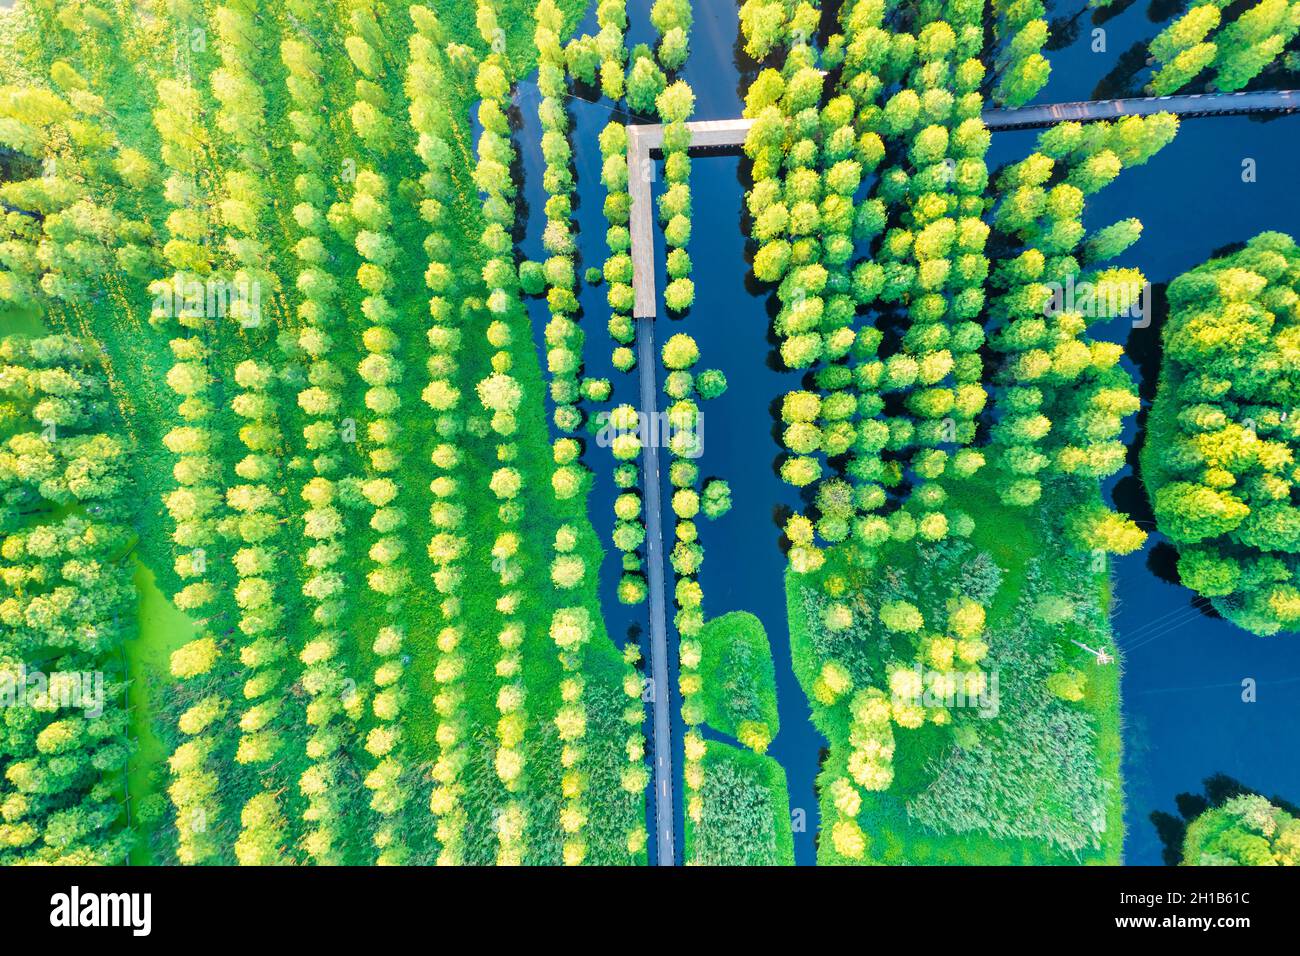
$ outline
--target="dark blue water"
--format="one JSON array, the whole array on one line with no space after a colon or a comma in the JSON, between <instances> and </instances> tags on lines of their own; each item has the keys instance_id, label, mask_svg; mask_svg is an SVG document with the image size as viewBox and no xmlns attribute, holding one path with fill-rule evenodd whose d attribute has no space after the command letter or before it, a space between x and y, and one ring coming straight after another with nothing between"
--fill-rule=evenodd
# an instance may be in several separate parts
<instances>
[{"instance_id":1,"label":"dark blue water","mask_svg":"<svg viewBox=\"0 0 1300 956\"><path fill-rule=\"evenodd\" d=\"M1085 0L1047 0L1047 16L1053 36L1044 52L1053 65L1049 82L1032 102L1047 103L1146 95L1143 88L1149 81L1153 70L1145 64L1150 40L1190 6L1185 0L1116 0L1104 9L1088 9ZM1286 73L1278 60L1247 85L1247 90L1294 88L1300 80L1295 73ZM1206 92L1203 84L1188 86L1186 93ZM1239 3L1232 10L1244 9ZM1234 11L1224 21L1236 16Z\"/></svg>"},{"instance_id":2,"label":"dark blue water","mask_svg":"<svg viewBox=\"0 0 1300 956\"><path fill-rule=\"evenodd\" d=\"M1090 10L1082 0L1049 0L1047 19L1051 25L1053 37L1044 53L1053 65L1049 82L1034 99L1035 103L1066 102L1142 94L1141 87L1149 77L1150 70L1144 66L1148 43L1181 9L1183 4L1146 0L1127 2L1121 0L1102 10Z\"/></svg>"},{"instance_id":3,"label":"dark blue water","mask_svg":"<svg viewBox=\"0 0 1300 956\"><path fill-rule=\"evenodd\" d=\"M1190 609L1191 592L1168 582L1171 549L1155 534L1143 552L1120 561L1116 583L1118 639L1127 659L1123 686L1128 804L1126 859L1132 863L1159 863L1160 845L1149 819L1152 810L1170 810L1176 793L1199 791L1201 780L1220 771L1263 793L1293 800L1300 794L1300 762L1295 759L1295 741L1300 733L1300 635L1284 634L1264 639ZM1152 283L1164 283L1222 250L1268 229L1296 234L1300 226L1300 198L1292 187L1296 170L1295 149L1300 143L1300 116L1261 120L1241 117L1189 120L1175 141L1145 167L1126 172L1092 204L1092 222L1100 224L1133 214L1145 223L1144 236L1125 258L1142 268ZM1158 369L1158 327L1144 330L1112 329L1112 337L1125 343L1143 384L1144 405L1150 402ZM1135 512L1143 506L1137 481L1127 472L1113 492L1120 504ZM1258 683L1257 703L1242 701L1242 680L1249 678ZM1242 160L1255 159L1259 178L1253 183L1242 182Z\"/></svg>"},{"instance_id":4,"label":"dark blue water","mask_svg":"<svg viewBox=\"0 0 1300 956\"><path fill-rule=\"evenodd\" d=\"M721 367L730 381L727 394L706 404L702 474L730 481L734 509L720 520L699 522L706 555L700 578L708 618L733 610L749 610L762 620L774 651L782 727L769 752L787 770L791 808L807 810L808 830L794 835L798 863L813 863L817 807L812 786L822 739L808 720L809 705L790 668L777 509L796 505L798 495L772 471L780 446L773 432L772 403L800 381L773 360L766 292L750 289L741 216L744 184L738 157L707 153L693 158L695 304L685 319L668 319L661 303L656 335L660 344L675 331L688 331L701 346L700 368ZM1114 627L1124 658L1123 696L1127 863L1161 863L1161 845L1149 816L1156 810L1173 812L1176 794L1199 791L1203 779L1221 771L1264 793L1300 801L1300 769L1292 743L1300 734L1300 635L1257 638L1195 609L1190 591L1173 583L1168 552L1154 533L1144 550L1116 562ZM1129 170L1089 201L1086 224L1090 230L1133 215L1144 221L1145 233L1118 263L1137 267L1158 284L1263 230L1300 231L1300 197L1294 189L1300 117L1188 120L1175 142L1144 167ZM1121 55L1156 34L1167 17L1162 9L1136 2L1105 19L1106 52L1092 53L1093 12L1084 12L1075 41L1052 53L1053 77L1037 102L1063 101L1124 94L1133 81ZM730 2L698 3L686 76L697 95L697 119L736 117L754 67L736 52L736 9ZM583 267L602 264L605 252L597 135L611 115L612 103L574 101L570 110L579 201L575 214ZM601 571L601 594L608 630L615 641L640 640L646 628L646 604L629 609L616 601L620 554L608 544L615 496L610 456L591 442L585 458L595 477L589 512L609 551ZM604 286L582 289L586 374L611 379L615 402L637 404L636 377L611 368ZM523 90L521 148L530 214L523 246L526 255L541 258L540 235L544 222L536 90ZM1158 369L1158 325L1139 331L1115 322L1098 333L1124 343L1148 404ZM1034 148L1032 131L995 135L989 168L1021 158ZM1142 518L1146 504L1130 468L1107 486L1120 507ZM631 0L629 43L652 41L648 0ZM544 302L529 304L539 342L547 318ZM674 686L674 750L680 768L681 726ZM1241 182L1242 160L1255 159L1257 182ZM1257 703L1242 702L1244 678L1257 681ZM1139 422L1130 422L1126 438L1135 451L1142 439ZM664 285L661 235L656 235L658 288ZM1048 16L1069 18L1077 6L1057 3ZM665 515L666 544L671 545L672 514ZM595 30L593 14L579 32Z\"/></svg>"},{"instance_id":5,"label":"dark blue water","mask_svg":"<svg viewBox=\"0 0 1300 956\"><path fill-rule=\"evenodd\" d=\"M696 198L691 249L696 256L696 303L682 321L658 320L664 335L681 330L693 336L701 349L701 367L721 368L728 377L728 389L721 397L702 403L705 424L700 476L725 478L732 487L733 508L718 520L699 523L705 558L700 575L706 620L737 609L753 613L764 625L773 653L782 726L768 752L782 764L788 777L791 810L808 821L806 830L794 834L797 863L815 863L816 801L813 788L819 749L824 742L811 723L809 705L791 669L784 586L785 558L778 545L784 513L800 506L797 490L781 481L773 464L781 450L772 412L785 392L800 387L800 374L782 370L769 334L766 293L756 295L746 288L745 242L741 227L743 192L739 157L711 154L693 159L692 186ZM721 263L740 263L723 269Z\"/></svg>"}]
</instances>

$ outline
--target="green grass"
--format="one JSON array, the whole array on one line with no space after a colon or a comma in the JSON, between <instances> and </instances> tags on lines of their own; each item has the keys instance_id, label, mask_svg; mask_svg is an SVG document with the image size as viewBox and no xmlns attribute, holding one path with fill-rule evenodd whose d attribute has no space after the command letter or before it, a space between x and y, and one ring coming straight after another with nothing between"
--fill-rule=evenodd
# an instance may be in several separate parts
<instances>
[{"instance_id":1,"label":"green grass","mask_svg":"<svg viewBox=\"0 0 1300 956\"><path fill-rule=\"evenodd\" d=\"M1097 844L1074 855L1043 839L999 838L978 831L936 832L909 817L906 802L932 784L935 764L952 746L952 730L928 724L914 731L895 727L894 784L885 792L864 792L858 820L869 841L863 862L881 864L1115 864L1120 862L1123 836L1123 800L1120 773L1121 748L1118 667L1087 664L1088 682L1084 700L1068 706L1086 715L1093 731L1091 773L1108 785L1104 803L1105 826ZM1094 647L1111 644L1104 620L1112 604L1108 571L1093 571L1062 539L1049 516L1060 513L1061 501L1045 499L1038 513L1004 507L988 483L974 480L948 485L951 504L973 515L977 525L970 544L993 557L1002 572L1001 584L988 604L988 642L995 645L999 634L1028 626L1033 644L1041 643L1041 654L1078 663L1082 652L1069 641L1072 637ZM811 696L811 686L822 664L812 636L819 622L809 620L803 599L804 588L820 588L829 573L846 571L832 560L821 573L804 577L787 572L787 602L795 673L811 699L814 723L830 743L830 754L818 779L823 820L833 820L837 813L826 791L830 781L845 774L850 750L847 696L829 708ZM1033 599L1032 588L1086 591L1094 608L1091 622L1049 627L1025 616L1023 600ZM912 543L887 545L875 567L852 578L852 591L870 602L885 586L884 577L920 573L919 552ZM865 645L873 685L883 686L883 666L898 647ZM820 841L819 863L853 863L837 855L829 839ZM1030 573L1036 568L1041 578L1031 586ZM1051 792L1041 785L1037 790L1045 801ZM1062 811L1045 805L1047 813Z\"/></svg>"},{"instance_id":2,"label":"green grass","mask_svg":"<svg viewBox=\"0 0 1300 956\"><path fill-rule=\"evenodd\" d=\"M742 721L756 721L765 725L769 742L779 731L775 675L768 638L760 620L748 612L734 611L709 621L700 634L702 649L699 671L702 679L701 695L705 709L705 721L712 729L736 739Z\"/></svg>"},{"instance_id":3,"label":"green grass","mask_svg":"<svg viewBox=\"0 0 1300 956\"><path fill-rule=\"evenodd\" d=\"M791 866L795 863L786 774L777 760L717 741L708 741L703 759L704 781L701 791L704 798L704 815L699 825L686 818L684 858L692 864L720 866Z\"/></svg>"},{"instance_id":4,"label":"green grass","mask_svg":"<svg viewBox=\"0 0 1300 956\"><path fill-rule=\"evenodd\" d=\"M698 793L703 810L699 824L685 816L684 858L691 864L749 866L794 865L793 844L786 773L778 762L762 753L779 730L775 675L769 642L762 623L749 612L732 611L708 622L700 633L701 657L699 668L705 724L710 731L729 736L746 746L708 739L700 765L704 777Z\"/></svg>"},{"instance_id":5,"label":"green grass","mask_svg":"<svg viewBox=\"0 0 1300 956\"><path fill-rule=\"evenodd\" d=\"M123 644L131 685L128 693L130 705L130 734L135 743L135 751L128 766L128 792L134 809L144 799L156 793L164 794L166 783L165 767L169 749L162 738L155 732L152 699L166 683L170 682L169 661L171 652L198 635L196 624L176 608L158 586L154 573L137 559L133 558L134 570L133 580L139 595L137 616L138 628L135 636ZM133 865L144 865L152 862L150 827L145 826L131 856Z\"/></svg>"},{"instance_id":6,"label":"green grass","mask_svg":"<svg viewBox=\"0 0 1300 956\"><path fill-rule=\"evenodd\" d=\"M38 313L30 311L21 311L10 309L0 313L0 336L17 335L39 336L48 334L49 330Z\"/></svg>"}]
</instances>

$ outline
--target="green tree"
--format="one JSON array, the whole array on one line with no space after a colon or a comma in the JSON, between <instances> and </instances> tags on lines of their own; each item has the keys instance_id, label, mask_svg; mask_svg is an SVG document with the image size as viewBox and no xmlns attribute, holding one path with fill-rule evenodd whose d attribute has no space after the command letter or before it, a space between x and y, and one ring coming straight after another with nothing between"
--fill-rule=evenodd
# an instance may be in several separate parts
<instances>
[{"instance_id":1,"label":"green tree","mask_svg":"<svg viewBox=\"0 0 1300 956\"><path fill-rule=\"evenodd\" d=\"M1204 41L1211 32L1219 26L1221 15L1220 7L1211 3L1205 3L1193 7L1159 33L1151 42L1149 48L1152 57L1161 63L1169 63L1180 53Z\"/></svg>"},{"instance_id":2,"label":"green tree","mask_svg":"<svg viewBox=\"0 0 1300 956\"><path fill-rule=\"evenodd\" d=\"M1221 805L1206 810L1189 824L1184 838L1182 864L1188 866L1300 866L1300 821L1259 795L1245 794L1230 799Z\"/></svg>"},{"instance_id":3,"label":"green tree","mask_svg":"<svg viewBox=\"0 0 1300 956\"><path fill-rule=\"evenodd\" d=\"M633 65L628 77L626 90L628 102L632 109L641 114L648 114L654 111L657 98L667 88L667 80L663 73L648 55L634 57Z\"/></svg>"}]
</instances>

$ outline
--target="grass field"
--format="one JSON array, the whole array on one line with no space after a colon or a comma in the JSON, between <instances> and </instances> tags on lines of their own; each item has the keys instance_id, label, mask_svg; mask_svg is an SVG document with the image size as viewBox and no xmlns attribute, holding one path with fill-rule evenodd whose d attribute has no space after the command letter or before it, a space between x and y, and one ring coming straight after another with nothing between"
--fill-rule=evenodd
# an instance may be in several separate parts
<instances>
[{"instance_id":1,"label":"grass field","mask_svg":"<svg viewBox=\"0 0 1300 956\"><path fill-rule=\"evenodd\" d=\"M708 621L700 635L702 650L699 670L702 678L705 721L710 728L748 745L746 730L756 732L768 742L778 733L780 728L774 670L768 638L759 619L748 612L735 611ZM760 726L747 728L746 723Z\"/></svg>"},{"instance_id":2,"label":"grass field","mask_svg":"<svg viewBox=\"0 0 1300 956\"><path fill-rule=\"evenodd\" d=\"M795 863L787 782L784 770L776 760L720 741L709 740L703 760L704 780L701 790L704 806L703 817L699 824L686 820L684 859L690 864L716 866L789 866Z\"/></svg>"},{"instance_id":3,"label":"grass field","mask_svg":"<svg viewBox=\"0 0 1300 956\"><path fill-rule=\"evenodd\" d=\"M1120 862L1123 832L1118 664L1097 664L1074 640L1095 649L1112 649L1107 621L1111 598L1106 563L1070 549L1044 517L998 505L996 494L979 481L949 487L953 502L977 519L966 562L985 554L997 566L998 587L988 603L986 642L992 647L987 661L1000 679L1001 712L992 720L969 720L980 736L977 746L998 754L1017 754L1010 725L1019 706L1060 714L1064 708L1085 722L1087 767L1051 757L1036 768L1003 766L1031 814L1041 814L1041 830L1068 830L1079 805L1061 802L1063 796L1086 794L1097 801L1086 846L1069 849L1046 839L981 831L979 820L971 819L958 831L919 824L909 807L935 783L936 772L956 750L953 728L926 724L916 730L896 729L895 777L889 790L863 793L859 823L868 838L865 862L880 864L1114 864ZM832 561L824 571L808 578L787 574L787 596L795 672L812 701L813 719L831 746L818 781L824 821L836 814L826 787L848 771L850 717L844 700L828 707L811 696L822 658L816 645L826 641L808 610L826 575L836 570ZM855 589L870 606L935 576L935 559L910 543L890 546ZM1084 698L1074 703L1045 699L1038 687L1044 674L1065 662L1086 671ZM1049 625L1033 617L1034 600L1044 593L1069 593L1076 609L1073 619ZM887 659L900 649L877 635L863 644L866 676L879 679ZM819 863L845 863L827 839L819 846ZM1020 741L1024 749L1054 754L1051 738ZM970 807L982 807L977 793L967 795ZM1100 783L1098 791L1079 784L1089 778ZM1085 726L1072 717L1070 726Z\"/></svg>"},{"instance_id":4,"label":"grass field","mask_svg":"<svg viewBox=\"0 0 1300 956\"><path fill-rule=\"evenodd\" d=\"M139 596L137 633L124 647L130 679L131 735L137 747L129 765L128 786L133 811L142 800L165 790L165 776L162 772L169 752L167 745L157 733L153 721L153 701L163 684L171 680L168 665L171 652L198 635L194 623L174 606L158 586L154 573L137 559L133 558L135 569L133 577ZM146 826L132 853L131 862L137 866L152 862L150 828Z\"/></svg>"}]
</instances>

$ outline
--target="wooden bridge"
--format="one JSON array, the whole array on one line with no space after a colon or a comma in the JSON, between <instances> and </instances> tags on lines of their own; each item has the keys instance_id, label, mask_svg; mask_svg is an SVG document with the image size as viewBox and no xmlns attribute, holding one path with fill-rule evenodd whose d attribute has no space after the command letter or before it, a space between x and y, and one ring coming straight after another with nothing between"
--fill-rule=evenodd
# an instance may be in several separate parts
<instances>
[{"instance_id":1,"label":"wooden bridge","mask_svg":"<svg viewBox=\"0 0 1300 956\"><path fill-rule=\"evenodd\" d=\"M1183 118L1264 113L1288 113L1300 110L1300 91L1281 91L1195 94L1051 104L985 111L982 116L987 127L997 130L1041 128L1069 121L1084 122L1115 119L1129 115L1150 115L1160 113L1173 113Z\"/></svg>"}]
</instances>

